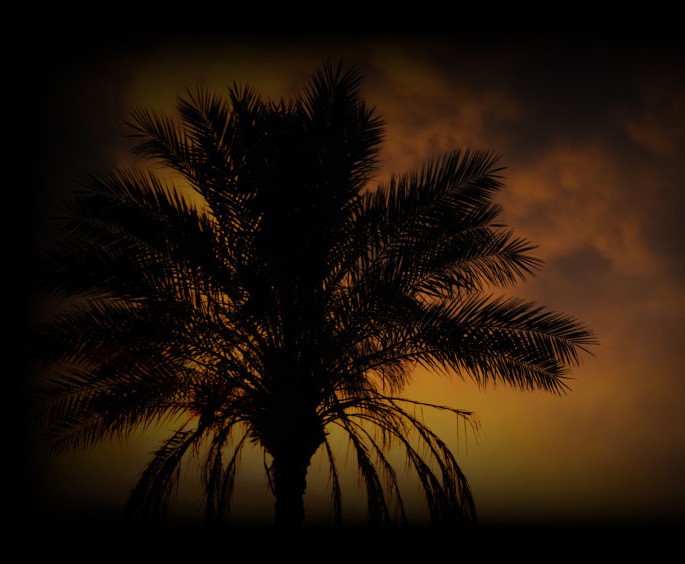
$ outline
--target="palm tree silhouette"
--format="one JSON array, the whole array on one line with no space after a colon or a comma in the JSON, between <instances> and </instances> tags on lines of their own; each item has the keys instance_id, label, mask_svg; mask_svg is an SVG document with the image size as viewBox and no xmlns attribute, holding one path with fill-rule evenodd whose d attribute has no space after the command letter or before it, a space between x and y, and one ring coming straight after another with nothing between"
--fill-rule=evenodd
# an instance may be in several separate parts
<instances>
[{"instance_id":1,"label":"palm tree silhouette","mask_svg":"<svg viewBox=\"0 0 685 564\"><path fill-rule=\"evenodd\" d=\"M422 487L432 522L474 522L474 504L468 483L446 443L416 415L416 404L446 410L468 423L470 412L410 400L399 395L417 364L473 379L480 384L497 380L519 388L564 392L566 374L593 339L591 332L571 318L520 300L491 296L491 290L520 281L541 266L530 244L496 223L501 209L491 200L500 188L496 156L486 152L454 152L374 189L370 187L383 134L382 122L360 97L361 75L355 70L324 63L294 101L264 101L247 89L234 86L223 96L197 90L179 99L175 119L140 110L132 115L139 155L162 164L168 184L152 172L120 171L89 177L66 207L63 219L64 237L47 252L43 285L52 294L74 300L71 307L44 324L40 354L51 375L38 390L41 420L51 453L87 447L111 435L125 436L144 425L160 421L176 421L179 427L155 452L129 497L127 511L138 517L160 516L167 506L182 459L197 455L204 488L206 518L219 520L229 508L240 452L249 442L264 450L267 475L275 497L275 521L282 526L298 526L303 520L307 470L314 454L321 449L329 463L334 516L341 519L341 487L329 431L337 426L350 443L366 488L370 521L391 522L393 507L406 520L397 473L386 453L389 442L401 448Z\"/></svg>"}]
</instances>

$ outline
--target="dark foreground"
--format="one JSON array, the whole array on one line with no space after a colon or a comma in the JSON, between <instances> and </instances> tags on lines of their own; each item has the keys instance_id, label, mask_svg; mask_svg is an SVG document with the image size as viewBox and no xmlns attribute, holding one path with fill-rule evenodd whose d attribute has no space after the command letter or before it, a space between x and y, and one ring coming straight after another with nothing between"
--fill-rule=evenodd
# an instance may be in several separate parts
<instances>
[{"instance_id":1,"label":"dark foreground","mask_svg":"<svg viewBox=\"0 0 685 564\"><path fill-rule=\"evenodd\" d=\"M591 560L599 556L616 557L645 557L652 561L659 561L681 546L685 536L685 519L679 518L642 521L579 523L503 523L482 525L474 529L440 529L428 527L390 529L361 526L335 528L310 525L299 531L279 531L271 526L239 525L217 528L200 527L190 522L174 522L158 526L124 526L119 519L76 516L72 518L37 522L16 523L33 537L42 540L31 545L31 553L49 555L63 553L79 561L101 560L125 564L133 557L136 561L202 559L211 556L222 561L245 560L260 562L268 560L302 562L349 561L353 564L392 559L397 562L440 560L450 561L465 557L486 557L524 558L529 562Z\"/></svg>"}]
</instances>

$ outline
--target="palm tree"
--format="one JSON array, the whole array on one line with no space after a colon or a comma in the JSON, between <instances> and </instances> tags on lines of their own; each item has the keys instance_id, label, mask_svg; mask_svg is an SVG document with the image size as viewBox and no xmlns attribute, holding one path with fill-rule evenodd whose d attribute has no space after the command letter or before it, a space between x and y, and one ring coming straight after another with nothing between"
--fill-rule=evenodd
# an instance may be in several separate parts
<instances>
[{"instance_id":1,"label":"palm tree","mask_svg":"<svg viewBox=\"0 0 685 564\"><path fill-rule=\"evenodd\" d=\"M321 451L329 463L333 515L340 520L342 494L330 431L337 427L350 444L367 490L369 520L380 523L406 519L398 475L386 454L389 443L401 448L423 489L432 522L474 522L474 504L468 483L447 444L416 415L416 402L399 395L417 364L484 383L496 380L523 389L563 393L568 372L594 337L573 319L518 299L491 296L491 292L521 280L541 266L530 244L496 223L501 209L491 201L501 186L496 156L486 152L454 152L426 164L419 171L392 178L386 186L371 187L383 131L381 121L360 97L361 76L356 70L324 64L293 101L263 101L248 89L234 86L223 96L198 90L178 99L175 119L140 110L131 115L139 155L161 165L166 176L130 169L89 177L64 210L62 239L46 252L44 288L72 305L43 325L39 356L51 376L39 387L40 418L51 453L85 448L109 436L125 436L147 424L173 421L177 427L154 454L128 499L127 511L142 518L164 514L182 460L193 456L201 466L207 520L220 519L229 508L241 449L251 443L264 451L267 477L275 498L275 523L295 527L303 521L307 470L314 453ZM468 423L471 412L433 405Z\"/></svg>"}]
</instances>

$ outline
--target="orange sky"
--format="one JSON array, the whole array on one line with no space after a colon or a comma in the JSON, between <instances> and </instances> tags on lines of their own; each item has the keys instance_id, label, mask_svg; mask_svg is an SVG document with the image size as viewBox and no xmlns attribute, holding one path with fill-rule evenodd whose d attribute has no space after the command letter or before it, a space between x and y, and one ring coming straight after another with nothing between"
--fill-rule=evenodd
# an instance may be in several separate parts
<instances>
[{"instance_id":1,"label":"orange sky","mask_svg":"<svg viewBox=\"0 0 685 564\"><path fill-rule=\"evenodd\" d=\"M685 81L676 50L668 44L563 42L540 38L493 44L414 37L377 41L318 43L201 40L112 45L89 55L88 45L75 45L45 54L39 66L48 76L41 114L50 125L33 205L35 239L50 237L47 218L70 180L90 170L130 164L123 125L127 112L137 105L169 110L176 95L198 84L218 89L234 80L248 83L268 97L292 94L323 56L341 57L360 66L366 77L364 95L387 121L381 179L392 171L405 171L430 156L456 148L489 148L502 154L507 186L499 198L509 225L538 244L547 267L534 279L513 289L512 293L577 316L594 329L601 343L574 374L571 393L563 397L498 388L479 391L473 384L418 372L407 395L478 412L482 432L459 450L459 459L472 484L481 521L600 521L620 519L683 518L685 511L685 360L685 303L682 218L685 211L681 167L685 144ZM125 445L104 445L88 453L38 463L51 477L45 498L55 516L67 505L81 509L120 506L154 443L139 436ZM271 514L264 482L247 468L242 475L244 516ZM455 432L442 419L435 424L453 441ZM317 515L319 504L312 493L309 513Z\"/></svg>"}]
</instances>

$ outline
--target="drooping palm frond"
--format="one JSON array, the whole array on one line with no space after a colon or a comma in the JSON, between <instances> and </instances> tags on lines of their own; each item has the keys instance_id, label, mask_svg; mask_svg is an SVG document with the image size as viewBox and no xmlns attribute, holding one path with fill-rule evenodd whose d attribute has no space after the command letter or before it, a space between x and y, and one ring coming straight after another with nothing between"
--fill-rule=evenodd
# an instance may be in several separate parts
<instances>
[{"instance_id":1,"label":"drooping palm frond","mask_svg":"<svg viewBox=\"0 0 685 564\"><path fill-rule=\"evenodd\" d=\"M178 480L182 460L190 448L201 439L203 429L199 427L194 430L186 430L182 428L174 433L154 454L128 499L126 511L135 518L148 517L157 518L163 515L167 508L170 497Z\"/></svg>"},{"instance_id":2,"label":"drooping palm frond","mask_svg":"<svg viewBox=\"0 0 685 564\"><path fill-rule=\"evenodd\" d=\"M451 412L465 427L475 432L479 426L472 413L443 406L388 396L370 390L359 398L349 398L332 404L326 412L326 420L344 430L356 454L356 462L366 487L368 512L372 522L382 524L391 522L391 506L396 506L400 523L407 523L407 517L396 470L385 455L386 449L395 443L403 449L407 463L413 470L423 489L431 522L435 524L444 523L472 524L476 521L475 505L466 479L451 451L445 442L422 422L421 418L403 408L400 404L404 403ZM332 492L333 507L340 506L340 492L334 488Z\"/></svg>"},{"instance_id":3,"label":"drooping palm frond","mask_svg":"<svg viewBox=\"0 0 685 564\"><path fill-rule=\"evenodd\" d=\"M341 491L338 469L332 447L327 437L324 440L324 446L329 466L329 475L331 492L330 495L334 523L339 526L342 522L342 489Z\"/></svg>"},{"instance_id":4,"label":"drooping palm frond","mask_svg":"<svg viewBox=\"0 0 685 564\"><path fill-rule=\"evenodd\" d=\"M235 421L221 425L218 432L214 435L206 456L203 471L203 479L205 487L205 520L209 522L221 521L226 514L230 513L231 503L236 477L236 472L241 452L248 438L248 432L243 431L240 438L232 449L227 448L231 433L234 429ZM231 452L228 458L225 451Z\"/></svg>"},{"instance_id":5,"label":"drooping palm frond","mask_svg":"<svg viewBox=\"0 0 685 564\"><path fill-rule=\"evenodd\" d=\"M372 190L368 188L377 164L383 123L361 98L361 74L326 62L294 100L264 101L247 88L234 86L222 95L198 89L178 98L176 119L140 109L131 115L137 155L161 165L178 186L147 172L119 171L88 177L63 211L63 236L43 257L41 285L47 293L70 300L71 305L40 328L36 349L37 364L51 375L38 388L39 417L51 453L87 447L108 436L126 437L143 425L188 420L160 445L131 494L126 511L146 518L163 515L184 459L201 462L206 520L215 522L229 513L241 453L248 443L262 449L271 490L285 497L276 506L282 521L301 519L306 470L313 454L322 448L328 461L333 515L338 522L343 516L343 490L329 429L339 428L351 447L366 490L369 517L374 523L407 522L410 517L398 471L387 454L390 447L400 449L423 492L429 517L433 523L475 523L475 508L469 486L450 448L411 408L446 409L468 427L478 426L470 412L417 402L398 396L417 364L485 383L501 382L520 388L563 392L569 371L594 339L576 320L520 300L488 297L491 288L505 288L540 269L533 246L498 223L501 210L493 199L502 186L496 155L485 152L454 152Z\"/></svg>"}]
</instances>

